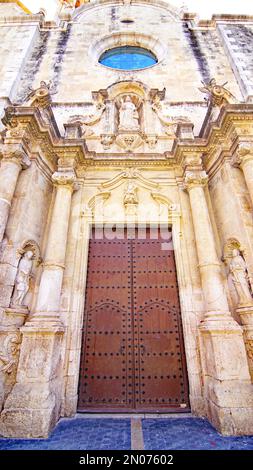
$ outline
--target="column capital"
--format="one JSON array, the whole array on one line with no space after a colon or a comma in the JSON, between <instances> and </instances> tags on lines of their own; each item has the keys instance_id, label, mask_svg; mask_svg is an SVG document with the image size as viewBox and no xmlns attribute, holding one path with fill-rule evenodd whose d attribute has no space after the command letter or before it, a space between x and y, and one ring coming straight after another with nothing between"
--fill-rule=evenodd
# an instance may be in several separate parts
<instances>
[{"instance_id":1,"label":"column capital","mask_svg":"<svg viewBox=\"0 0 253 470\"><path fill-rule=\"evenodd\" d=\"M52 180L55 187L63 186L67 187L73 191L73 190L77 189L76 186L76 175L74 170L69 170L67 171L59 169L59 170L52 174Z\"/></svg>"},{"instance_id":2,"label":"column capital","mask_svg":"<svg viewBox=\"0 0 253 470\"><path fill-rule=\"evenodd\" d=\"M253 142L241 142L238 146L238 147L235 153L232 158L231 162L232 166L236 167L240 167L244 163L248 161L253 160Z\"/></svg>"},{"instance_id":3,"label":"column capital","mask_svg":"<svg viewBox=\"0 0 253 470\"><path fill-rule=\"evenodd\" d=\"M187 169L188 168L198 168L202 166L202 154L195 152L185 152L184 155L183 163L183 167L186 171Z\"/></svg>"},{"instance_id":4,"label":"column capital","mask_svg":"<svg viewBox=\"0 0 253 470\"><path fill-rule=\"evenodd\" d=\"M21 150L15 150L17 151L4 152L3 155L2 161L6 162L11 162L16 164L22 168L23 169L27 169L31 164L31 162L29 158L25 152Z\"/></svg>"},{"instance_id":5,"label":"column capital","mask_svg":"<svg viewBox=\"0 0 253 470\"><path fill-rule=\"evenodd\" d=\"M196 172L190 171L186 171L184 179L184 189L188 191L196 187L203 187L207 184L208 180L208 176L204 170L200 170L202 171L194 171Z\"/></svg>"}]
</instances>

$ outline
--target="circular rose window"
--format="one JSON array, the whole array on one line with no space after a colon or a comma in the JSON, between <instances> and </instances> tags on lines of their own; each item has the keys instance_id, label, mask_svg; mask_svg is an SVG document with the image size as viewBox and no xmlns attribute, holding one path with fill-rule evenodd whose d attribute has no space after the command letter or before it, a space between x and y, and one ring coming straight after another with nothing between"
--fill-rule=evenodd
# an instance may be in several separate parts
<instances>
[{"instance_id":1,"label":"circular rose window","mask_svg":"<svg viewBox=\"0 0 253 470\"><path fill-rule=\"evenodd\" d=\"M101 64L114 69L127 70L133 70L144 69L156 64L158 61L155 55L150 51L144 48L132 46L124 46L122 47L117 47L110 49L106 51L100 56L99 61Z\"/></svg>"}]
</instances>

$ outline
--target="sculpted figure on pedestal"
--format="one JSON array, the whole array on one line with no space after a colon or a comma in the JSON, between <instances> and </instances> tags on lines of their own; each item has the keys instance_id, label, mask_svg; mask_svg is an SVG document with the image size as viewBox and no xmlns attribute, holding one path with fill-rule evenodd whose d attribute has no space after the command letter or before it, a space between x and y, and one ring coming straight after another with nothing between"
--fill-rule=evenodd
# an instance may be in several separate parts
<instances>
[{"instance_id":1,"label":"sculpted figure on pedestal","mask_svg":"<svg viewBox=\"0 0 253 470\"><path fill-rule=\"evenodd\" d=\"M137 205L138 203L137 193L137 189L135 183L131 181L128 184L125 194L124 199L124 205L132 204Z\"/></svg>"},{"instance_id":2,"label":"sculpted figure on pedestal","mask_svg":"<svg viewBox=\"0 0 253 470\"><path fill-rule=\"evenodd\" d=\"M139 128L139 115L137 109L130 96L126 96L125 100L121 99L121 104L119 112L119 129L122 130L138 130Z\"/></svg>"},{"instance_id":3,"label":"sculpted figure on pedestal","mask_svg":"<svg viewBox=\"0 0 253 470\"><path fill-rule=\"evenodd\" d=\"M239 305L244 304L252 303L253 299L250 291L248 274L247 270L247 266L245 262L238 249L234 249L232 253L232 258L230 262L229 268L232 278L239 300Z\"/></svg>"},{"instance_id":4,"label":"sculpted figure on pedestal","mask_svg":"<svg viewBox=\"0 0 253 470\"><path fill-rule=\"evenodd\" d=\"M23 254L20 260L18 268L18 272L16 278L12 304L22 306L25 297L29 289L29 285L31 273L33 265L33 257L34 255L32 251L28 251Z\"/></svg>"}]
</instances>

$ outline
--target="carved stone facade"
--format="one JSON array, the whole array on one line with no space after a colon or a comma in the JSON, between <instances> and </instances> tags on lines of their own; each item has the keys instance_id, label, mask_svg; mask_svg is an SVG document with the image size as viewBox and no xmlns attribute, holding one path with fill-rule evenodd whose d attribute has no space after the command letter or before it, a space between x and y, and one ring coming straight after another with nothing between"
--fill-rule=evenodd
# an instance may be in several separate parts
<instances>
[{"instance_id":1,"label":"carved stone facade","mask_svg":"<svg viewBox=\"0 0 253 470\"><path fill-rule=\"evenodd\" d=\"M3 64L0 103L1 116L0 221L0 435L15 437L46 437L60 418L74 416L77 408L79 369L90 229L93 224L169 224L172 230L183 327L192 414L206 417L224 435L253 434L253 107L253 73L245 78L238 61L239 39L227 32L237 27L242 33L252 32L252 18L216 16L210 21L199 21L196 16L177 10L165 1L101 2L65 2L55 22L47 22L43 13L27 14L16 5L14 15L11 4L0 5L0 41L10 53ZM145 48L155 54L158 63L146 69L128 71L108 68L99 63L100 54L111 48L130 45ZM131 23L124 22L126 7Z\"/></svg>"}]
</instances>

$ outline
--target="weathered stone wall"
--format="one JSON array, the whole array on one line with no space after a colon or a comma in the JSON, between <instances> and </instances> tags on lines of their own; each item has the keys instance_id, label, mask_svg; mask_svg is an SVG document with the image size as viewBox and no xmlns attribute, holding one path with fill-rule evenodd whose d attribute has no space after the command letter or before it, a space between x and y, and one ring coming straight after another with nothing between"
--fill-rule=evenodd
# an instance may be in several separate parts
<instances>
[{"instance_id":1,"label":"weathered stone wall","mask_svg":"<svg viewBox=\"0 0 253 470\"><path fill-rule=\"evenodd\" d=\"M8 100L15 101L19 88L19 81L23 71L23 68L32 51L33 45L35 40L38 36L38 30L36 25L25 25L27 24L13 25L1 24L1 15L0 18L0 65L1 73L0 96L0 112L2 116L4 106L8 105Z\"/></svg>"},{"instance_id":2,"label":"weathered stone wall","mask_svg":"<svg viewBox=\"0 0 253 470\"><path fill-rule=\"evenodd\" d=\"M252 55L253 41L253 28L252 24L224 24L218 26L224 41L225 49L228 53L229 59L236 78L241 88L244 98L247 99L248 97L252 98L253 94L253 59Z\"/></svg>"},{"instance_id":3,"label":"weathered stone wall","mask_svg":"<svg viewBox=\"0 0 253 470\"><path fill-rule=\"evenodd\" d=\"M168 100L177 102L192 101L203 101L203 96L198 89L201 84L201 80L207 80L215 76L218 80L228 80L232 92L240 98L240 93L225 52L219 34L215 29L205 30L192 29L192 25L187 22L173 19L170 14L161 9L150 6L145 6L145 17L141 6L132 6L131 15L134 24L126 25L121 22L125 13L124 7L104 6L104 8L94 8L83 13L79 20L74 22L61 31L51 31L49 35L43 32L35 47L33 55L27 64L25 72L21 78L24 85L23 90L28 87L30 79L33 78L34 84L38 84L41 79L52 80L57 92L55 96L55 101L66 102L82 102L90 99L90 90L94 89L94 75L96 79L96 89L102 89L120 78L128 77L128 73L123 71L113 71L97 63L96 46L97 40L110 34L119 32L128 34L133 31L139 34L147 34L164 44L160 62L156 67L134 73L136 77L151 87L166 88ZM184 66L187 59L187 68Z\"/></svg>"},{"instance_id":4,"label":"weathered stone wall","mask_svg":"<svg viewBox=\"0 0 253 470\"><path fill-rule=\"evenodd\" d=\"M170 224L173 236L190 391L191 408L194 415L207 416L219 430L227 434L251 434L253 413L252 392L253 361L249 360L253 341L253 304L245 270L237 284L229 270L233 255L231 246L239 249L239 262L245 262L252 283L253 263L251 249L253 236L252 209L253 194L252 105L244 103L249 93L251 65L248 51L242 58L242 49L251 36L249 22L235 24L228 19L198 23L191 14L180 17L177 11L157 1L151 2L139 1L127 7L120 3L94 2L73 12L69 10L54 22L46 22L43 15L16 17L0 10L0 43L3 50L0 59L4 76L0 91L3 107L9 100L17 104L6 111L4 120L5 130L1 134L0 201L1 269L0 296L2 317L0 353L0 408L8 394L0 421L0 432L6 436L31 437L46 437L59 417L74 415L76 409L90 225L97 222L114 223L138 222ZM127 44L145 46L157 55L158 63L150 68L134 71L112 70L97 62L104 50ZM28 288L20 305L11 302L21 257L29 252L25 241L32 242L33 259L23 284ZM19 363L17 353L11 382L6 381L5 363L12 360L11 354L6 358L1 347L9 337L9 321L19 343L23 336ZM137 185L138 199L130 215L124 202L127 180ZM126 126L122 126L122 106L128 101L133 112L125 111ZM244 296L249 302L240 304L240 285L244 287ZM29 314L28 321L20 328Z\"/></svg>"}]
</instances>

